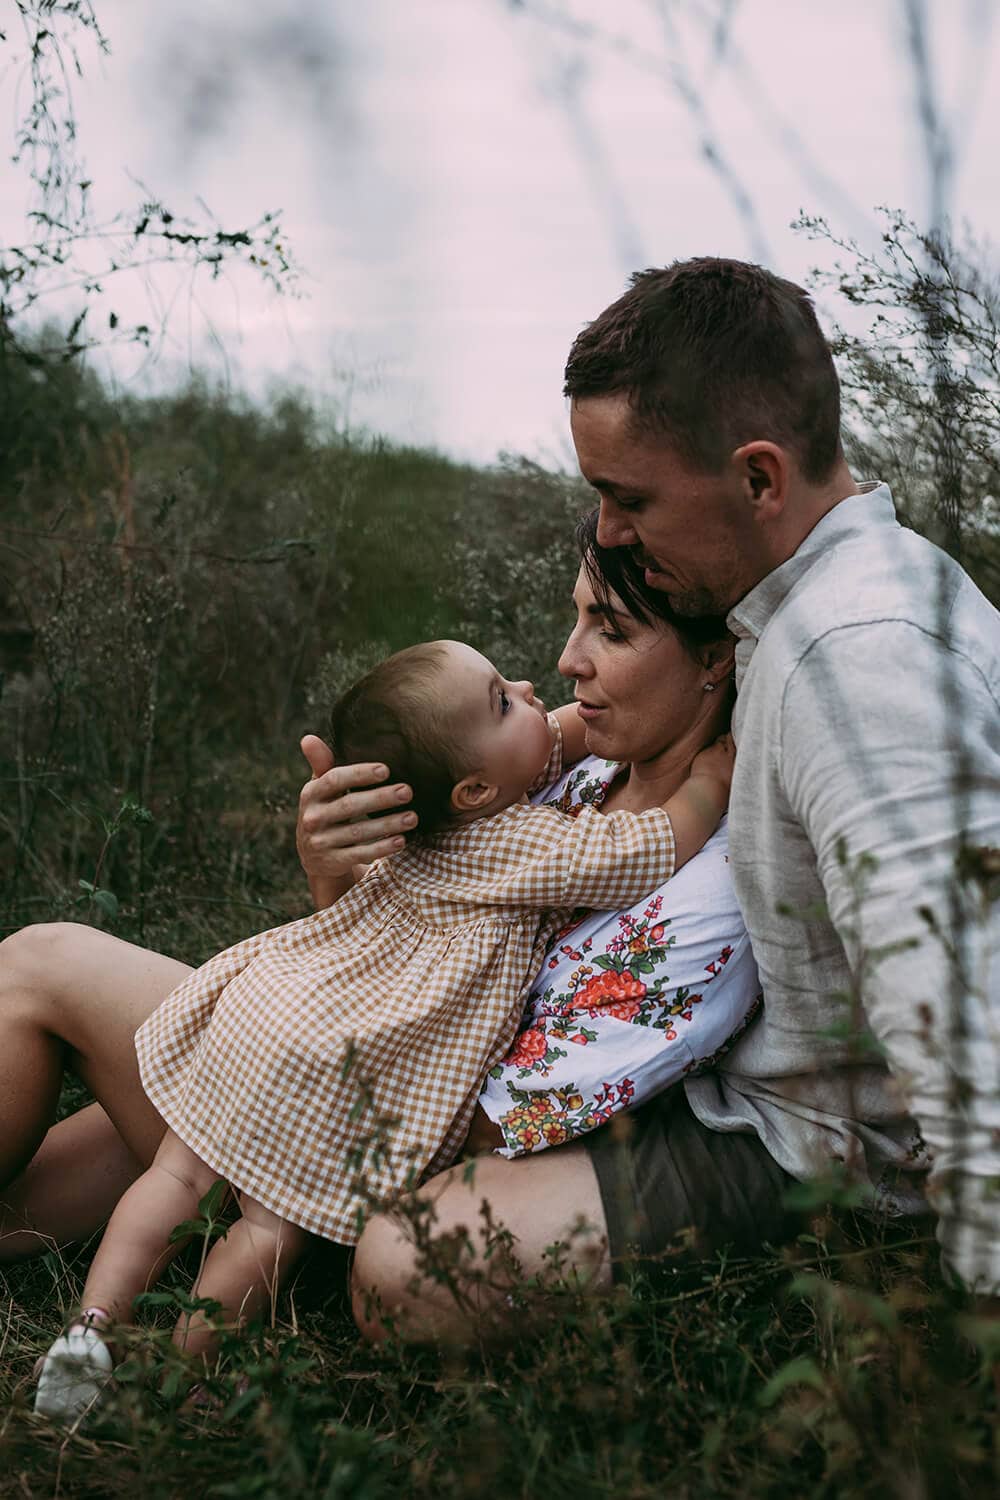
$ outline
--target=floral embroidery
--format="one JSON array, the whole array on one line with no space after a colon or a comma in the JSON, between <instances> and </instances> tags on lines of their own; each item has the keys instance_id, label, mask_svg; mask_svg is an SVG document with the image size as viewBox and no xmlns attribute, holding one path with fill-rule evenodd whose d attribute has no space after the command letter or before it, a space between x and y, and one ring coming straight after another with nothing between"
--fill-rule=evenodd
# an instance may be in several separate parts
<instances>
[{"instance_id":1,"label":"floral embroidery","mask_svg":"<svg viewBox=\"0 0 1000 1500\"><path fill-rule=\"evenodd\" d=\"M510 1082L507 1086L514 1108L499 1117L499 1123L508 1146L522 1152L537 1149L543 1142L549 1146L563 1143L610 1120L613 1114L629 1107L634 1097L634 1083L626 1077L615 1084L605 1083L589 1102L575 1084L545 1092L519 1090Z\"/></svg>"},{"instance_id":2,"label":"floral embroidery","mask_svg":"<svg viewBox=\"0 0 1000 1500\"><path fill-rule=\"evenodd\" d=\"M688 916L683 934L676 931L661 890L624 913L598 913L578 908L551 941L539 979L528 998L521 1030L504 1058L491 1069L482 1091L491 1117L500 1124L508 1155L540 1150L568 1141L607 1122L660 1088L718 1060L731 1043L718 1047L719 1035L750 1023L745 1013L759 989L747 946L724 941L706 964L704 947L693 947ZM601 806L621 766L592 758L573 769L544 801L576 816L584 806ZM710 1026L699 1026L697 1017L714 984L725 993L713 1008ZM720 937L741 934L734 900L719 930ZM720 982L736 953L740 955L735 983ZM706 1036L712 1056L703 1060ZM665 1053L676 1051L676 1061L667 1061ZM704 943L704 929L694 943Z\"/></svg>"}]
</instances>

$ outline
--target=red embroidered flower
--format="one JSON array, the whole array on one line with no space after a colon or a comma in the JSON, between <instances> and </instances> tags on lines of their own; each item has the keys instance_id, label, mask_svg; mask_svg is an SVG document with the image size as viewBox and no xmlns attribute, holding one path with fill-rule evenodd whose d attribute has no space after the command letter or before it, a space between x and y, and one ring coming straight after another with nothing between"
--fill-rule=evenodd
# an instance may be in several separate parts
<instances>
[{"instance_id":1,"label":"red embroidered flower","mask_svg":"<svg viewBox=\"0 0 1000 1500\"><path fill-rule=\"evenodd\" d=\"M504 1061L510 1066L529 1067L545 1056L548 1046L545 1032L532 1028L523 1032L516 1038L513 1046Z\"/></svg>"},{"instance_id":2,"label":"red embroidered flower","mask_svg":"<svg viewBox=\"0 0 1000 1500\"><path fill-rule=\"evenodd\" d=\"M630 1021L642 1008L639 1000L614 1002L601 1007L601 1014L626 1021Z\"/></svg>"},{"instance_id":3,"label":"red embroidered flower","mask_svg":"<svg viewBox=\"0 0 1000 1500\"><path fill-rule=\"evenodd\" d=\"M647 986L627 973L617 973L613 971L605 971L594 976L576 993L570 1007L575 1010L604 1010L612 1003L641 1001L647 993Z\"/></svg>"},{"instance_id":4,"label":"red embroidered flower","mask_svg":"<svg viewBox=\"0 0 1000 1500\"><path fill-rule=\"evenodd\" d=\"M664 924L658 924L652 928L649 935L650 941L654 943L658 942L662 939L665 929Z\"/></svg>"}]
</instances>

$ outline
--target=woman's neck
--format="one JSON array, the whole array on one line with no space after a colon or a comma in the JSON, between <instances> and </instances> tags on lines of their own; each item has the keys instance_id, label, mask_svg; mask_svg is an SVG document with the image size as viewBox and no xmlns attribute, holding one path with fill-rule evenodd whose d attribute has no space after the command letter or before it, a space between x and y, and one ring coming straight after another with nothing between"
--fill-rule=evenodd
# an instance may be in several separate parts
<instances>
[{"instance_id":1,"label":"woman's neck","mask_svg":"<svg viewBox=\"0 0 1000 1500\"><path fill-rule=\"evenodd\" d=\"M649 760L633 762L616 778L602 804L602 810L639 812L663 804L674 795L688 776L693 758L715 738L714 734L706 740L704 724L700 724L690 733Z\"/></svg>"}]
</instances>

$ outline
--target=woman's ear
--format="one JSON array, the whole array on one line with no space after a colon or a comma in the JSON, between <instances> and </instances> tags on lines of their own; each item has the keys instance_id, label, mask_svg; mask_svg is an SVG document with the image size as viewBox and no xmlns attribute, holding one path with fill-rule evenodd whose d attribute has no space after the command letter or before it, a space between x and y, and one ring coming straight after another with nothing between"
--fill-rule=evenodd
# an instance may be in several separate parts
<instances>
[{"instance_id":1,"label":"woman's ear","mask_svg":"<svg viewBox=\"0 0 1000 1500\"><path fill-rule=\"evenodd\" d=\"M451 804L454 811L459 814L480 813L498 797L499 790L497 786L481 782L474 776L468 776L453 787L451 795Z\"/></svg>"},{"instance_id":2,"label":"woman's ear","mask_svg":"<svg viewBox=\"0 0 1000 1500\"><path fill-rule=\"evenodd\" d=\"M707 681L717 685L723 682L734 672L736 639L728 635L722 639L711 643L703 647L700 654Z\"/></svg>"}]
</instances>

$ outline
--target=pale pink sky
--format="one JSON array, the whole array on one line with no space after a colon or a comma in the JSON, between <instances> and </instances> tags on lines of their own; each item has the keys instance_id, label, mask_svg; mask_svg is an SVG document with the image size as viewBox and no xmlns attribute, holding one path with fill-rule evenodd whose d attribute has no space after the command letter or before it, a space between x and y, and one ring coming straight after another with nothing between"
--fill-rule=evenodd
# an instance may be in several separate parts
<instances>
[{"instance_id":1,"label":"pale pink sky","mask_svg":"<svg viewBox=\"0 0 1000 1500\"><path fill-rule=\"evenodd\" d=\"M787 227L800 208L826 213L845 232L871 237L878 202L925 214L927 187L902 28L903 0L742 0L733 8L732 53L718 61L692 14L717 9L707 2L671 6L652 0L559 0L516 8L501 0L182 0L101 0L98 10L114 55L89 67L77 95L84 146L95 181L109 209L132 200L131 172L182 212L200 195L229 224L279 206L305 272L303 300L277 303L244 278L189 288L158 281L157 296L173 303L167 347L151 378L162 383L197 363L257 392L279 379L295 379L326 402L350 402L350 421L483 460L505 447L549 458L566 456L566 421L560 389L564 355L575 332L621 290L628 269L697 252L762 257L781 272L801 278L818 252ZM995 189L1000 63L992 0L954 0L933 10L937 87L960 145L950 207L981 234L1000 242L1000 196ZM681 59L704 102L715 138L755 211L752 229L700 149L699 129L666 70ZM10 242L21 232L22 197L13 182L0 203L0 235ZM617 39L596 46L540 12L610 29ZM140 308L142 287L115 289L118 307ZM136 359L116 357L114 378L134 381ZM13 77L0 80L0 104L11 114ZM658 20L663 10L683 17L670 37ZM974 50L965 44L976 21L985 27ZM799 136L799 155L784 145L790 127ZM222 363L208 325L227 350Z\"/></svg>"}]
</instances>

